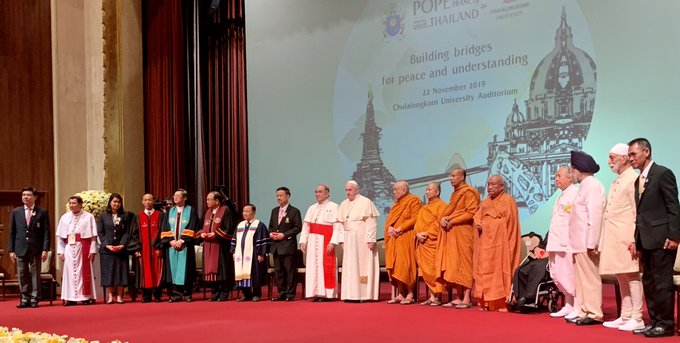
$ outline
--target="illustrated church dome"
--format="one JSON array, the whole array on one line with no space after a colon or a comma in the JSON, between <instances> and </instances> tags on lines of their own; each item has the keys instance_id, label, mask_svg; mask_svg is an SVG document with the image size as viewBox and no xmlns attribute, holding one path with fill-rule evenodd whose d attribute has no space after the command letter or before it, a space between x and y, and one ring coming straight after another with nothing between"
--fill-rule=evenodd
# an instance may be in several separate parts
<instances>
[{"instance_id":1,"label":"illustrated church dome","mask_svg":"<svg viewBox=\"0 0 680 343\"><path fill-rule=\"evenodd\" d=\"M566 9L562 7L561 22L556 31L554 49L545 56L537 66L532 76L530 88L530 97L527 103L527 116L529 120L542 119L548 119L587 115L592 115L592 108L594 104L586 101L594 98L596 82L596 67L592 58L584 51L573 45L573 37L571 28L567 23ZM583 103L563 102L558 101L561 96L572 98L583 99ZM543 99L557 99L557 104L547 102Z\"/></svg>"},{"instance_id":2,"label":"illustrated church dome","mask_svg":"<svg viewBox=\"0 0 680 343\"><path fill-rule=\"evenodd\" d=\"M505 138L508 139L515 137L523 136L524 132L524 127L526 120L524 114L520 112L516 100L513 105L511 113L508 116L506 120L506 126Z\"/></svg>"}]
</instances>

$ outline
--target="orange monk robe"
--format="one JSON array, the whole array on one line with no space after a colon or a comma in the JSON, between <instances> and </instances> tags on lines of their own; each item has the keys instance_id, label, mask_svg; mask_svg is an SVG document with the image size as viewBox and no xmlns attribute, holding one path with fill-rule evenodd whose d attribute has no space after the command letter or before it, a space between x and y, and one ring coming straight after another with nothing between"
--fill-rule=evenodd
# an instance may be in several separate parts
<instances>
[{"instance_id":1,"label":"orange monk robe","mask_svg":"<svg viewBox=\"0 0 680 343\"><path fill-rule=\"evenodd\" d=\"M436 263L438 281L448 286L461 286L471 289L473 281L473 250L474 246L473 235L473 217L479 207L480 199L479 191L466 183L456 189L451 195L449 204L443 215L449 221L453 222L453 226L448 230L442 227L442 232L438 241Z\"/></svg>"},{"instance_id":2,"label":"orange monk robe","mask_svg":"<svg viewBox=\"0 0 680 343\"><path fill-rule=\"evenodd\" d=\"M386 220L384 236L385 242L385 255L386 269L392 283L396 280L411 287L415 284L416 275L415 247L413 230L418 212L422 205L420 198L412 194L408 194L394 202L392 207ZM388 228L391 226L400 230L401 234L395 238L388 235Z\"/></svg>"},{"instance_id":3,"label":"orange monk robe","mask_svg":"<svg viewBox=\"0 0 680 343\"><path fill-rule=\"evenodd\" d=\"M447 204L439 198L437 198L422 206L418 213L414 229L414 233L427 232L427 240L423 243L419 243L416 238L416 259L424 281L432 293L438 294L443 292L443 285L437 281L436 256L438 240L441 231L439 221L447 207Z\"/></svg>"},{"instance_id":4,"label":"orange monk robe","mask_svg":"<svg viewBox=\"0 0 680 343\"><path fill-rule=\"evenodd\" d=\"M482 228L481 234L475 229L474 264L474 275L475 283L474 296L484 302L492 303L499 309L510 293L511 285L511 280L514 270L519 266L521 237L518 208L513 197L503 192L492 200L490 196L484 200L474 217L475 224L481 224ZM488 309L493 310L491 304Z\"/></svg>"}]
</instances>

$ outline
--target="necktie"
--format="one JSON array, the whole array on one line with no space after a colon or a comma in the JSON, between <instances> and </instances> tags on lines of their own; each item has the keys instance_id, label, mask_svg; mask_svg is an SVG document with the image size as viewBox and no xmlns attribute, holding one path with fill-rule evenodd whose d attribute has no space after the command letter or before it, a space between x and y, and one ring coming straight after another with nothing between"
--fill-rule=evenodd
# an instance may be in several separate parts
<instances>
[{"instance_id":1,"label":"necktie","mask_svg":"<svg viewBox=\"0 0 680 343\"><path fill-rule=\"evenodd\" d=\"M30 223L31 215L32 214L32 210L31 208L27 208L26 211L26 219L27 227Z\"/></svg>"},{"instance_id":2,"label":"necktie","mask_svg":"<svg viewBox=\"0 0 680 343\"><path fill-rule=\"evenodd\" d=\"M638 183L638 190L639 198L641 198L645 188L644 189L645 179L646 179L644 175L640 175Z\"/></svg>"},{"instance_id":3,"label":"necktie","mask_svg":"<svg viewBox=\"0 0 680 343\"><path fill-rule=\"evenodd\" d=\"M152 213L152 212L148 210L146 211L145 211L148 217L149 216L150 217Z\"/></svg>"},{"instance_id":4,"label":"necktie","mask_svg":"<svg viewBox=\"0 0 680 343\"><path fill-rule=\"evenodd\" d=\"M246 229L249 229L251 224L250 220L249 222L248 220L246 223Z\"/></svg>"},{"instance_id":5,"label":"necktie","mask_svg":"<svg viewBox=\"0 0 680 343\"><path fill-rule=\"evenodd\" d=\"M278 219L278 223L280 224L285 214L284 209L282 208L280 208Z\"/></svg>"}]
</instances>

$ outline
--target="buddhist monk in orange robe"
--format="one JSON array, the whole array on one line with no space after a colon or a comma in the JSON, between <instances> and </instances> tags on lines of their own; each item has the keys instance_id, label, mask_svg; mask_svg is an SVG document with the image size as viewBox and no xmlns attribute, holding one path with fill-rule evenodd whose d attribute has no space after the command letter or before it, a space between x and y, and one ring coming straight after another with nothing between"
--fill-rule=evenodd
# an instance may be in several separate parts
<instances>
[{"instance_id":1,"label":"buddhist monk in orange robe","mask_svg":"<svg viewBox=\"0 0 680 343\"><path fill-rule=\"evenodd\" d=\"M511 280L514 270L518 267L520 258L520 227L518 209L515 200L504 191L505 183L501 175L493 175L488 179L487 188L489 196L483 200L479 209L474 217L475 231L474 261L473 272L475 284L474 296L478 298L483 309L503 312L507 311L505 304L511 290Z\"/></svg>"},{"instance_id":2,"label":"buddhist monk in orange robe","mask_svg":"<svg viewBox=\"0 0 680 343\"><path fill-rule=\"evenodd\" d=\"M443 285L436 281L438 275L436 268L436 252L438 240L441 231L439 221L447 206L445 202L440 199L440 184L435 182L428 185L425 194L429 202L419 210L416 220L414 230L416 237L416 259L424 280L430 292L430 298L420 304L425 305L437 306L441 305L441 294L444 289Z\"/></svg>"},{"instance_id":3,"label":"buddhist monk in orange robe","mask_svg":"<svg viewBox=\"0 0 680 343\"><path fill-rule=\"evenodd\" d=\"M440 220L440 225L442 229L437 248L436 265L439 282L443 283L447 287L456 287L457 298L443 306L461 309L471 307L470 289L473 283L473 249L474 245L473 236L473 217L479 207L480 199L479 191L465 182L467 172L462 168L456 168L451 171L449 179L454 190L450 198L449 204Z\"/></svg>"},{"instance_id":4,"label":"buddhist monk in orange robe","mask_svg":"<svg viewBox=\"0 0 680 343\"><path fill-rule=\"evenodd\" d=\"M393 304L398 303L406 305L414 303L413 292L416 276L415 246L413 229L416 221L416 216L422 205L419 197L409 193L408 183L404 181L397 181L393 187L394 202L385 223L385 256L386 268L390 281L398 292L388 303Z\"/></svg>"}]
</instances>

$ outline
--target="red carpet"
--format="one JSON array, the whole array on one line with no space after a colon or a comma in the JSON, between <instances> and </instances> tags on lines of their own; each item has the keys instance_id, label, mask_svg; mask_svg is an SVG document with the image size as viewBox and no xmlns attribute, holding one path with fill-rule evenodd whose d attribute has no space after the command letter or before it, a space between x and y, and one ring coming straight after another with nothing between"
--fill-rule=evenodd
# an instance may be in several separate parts
<instances>
[{"instance_id":1,"label":"red carpet","mask_svg":"<svg viewBox=\"0 0 680 343\"><path fill-rule=\"evenodd\" d=\"M389 305L385 302L356 304L339 302L315 303L299 300L290 303L263 301L256 303L238 303L232 300L221 303L202 301L202 295L196 294L194 303L127 303L120 305L107 305L99 303L95 305L64 307L57 301L54 306L44 305L37 309L15 309L17 299L0 300L0 326L16 327L26 331L41 331L107 342L116 339L132 342L178 342L194 340L211 342L236 341L240 343L251 342L378 342L382 340L401 342L558 342L645 342L646 338L603 327L578 327L566 324L563 320L550 318L547 313L533 314L495 313L483 312L475 308L464 310L445 309L440 307ZM615 303L611 286L605 286L604 310L607 321L615 316ZM389 291L383 282L384 293L380 299L387 299Z\"/></svg>"}]
</instances>

